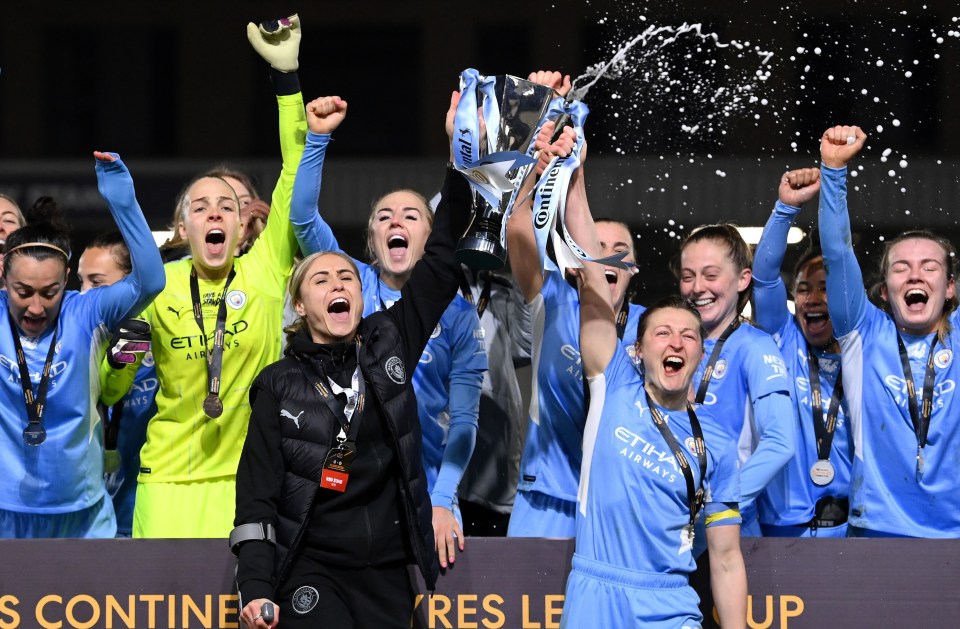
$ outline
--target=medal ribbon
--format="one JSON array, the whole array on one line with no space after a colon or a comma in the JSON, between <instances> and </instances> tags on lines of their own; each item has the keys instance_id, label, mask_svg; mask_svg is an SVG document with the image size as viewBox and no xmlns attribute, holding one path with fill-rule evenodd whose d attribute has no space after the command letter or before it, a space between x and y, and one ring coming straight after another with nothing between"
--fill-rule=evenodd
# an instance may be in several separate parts
<instances>
[{"instance_id":1,"label":"medal ribbon","mask_svg":"<svg viewBox=\"0 0 960 629\"><path fill-rule=\"evenodd\" d=\"M723 332L716 343L712 351L700 383L695 400L696 404L702 404L705 398L716 362L718 361L722 347L732 333L740 326L741 322L738 315Z\"/></svg>"},{"instance_id":2,"label":"medal ribbon","mask_svg":"<svg viewBox=\"0 0 960 629\"><path fill-rule=\"evenodd\" d=\"M355 442L356 438L355 434L350 438L351 426L357 431L363 415L363 410L365 403L365 382L360 367L360 347L361 343L358 338L355 342L355 347L357 362L351 381L352 391L348 392L335 383L325 372L317 373L312 364L305 363L297 356L297 360L301 370L313 386L335 418L341 429L337 437L338 444L342 446L346 441ZM335 395L341 391L347 395L348 401L345 408L341 410L335 399Z\"/></svg>"},{"instance_id":3,"label":"medal ribbon","mask_svg":"<svg viewBox=\"0 0 960 629\"><path fill-rule=\"evenodd\" d=\"M490 300L492 279L489 272L481 272L477 275L483 275L483 282L480 296L475 305L477 310L478 318L482 316L486 309ZM461 292L466 300L471 304L475 303L471 287L465 273L462 269L460 278L461 288Z\"/></svg>"},{"instance_id":4,"label":"medal ribbon","mask_svg":"<svg viewBox=\"0 0 960 629\"><path fill-rule=\"evenodd\" d=\"M932 411L932 399L935 382L934 351L939 337L935 334L929 350L924 379L920 409L918 405L913 376L905 346L901 336L897 333L898 347L906 383L910 416L915 432L917 440L917 465L916 472L917 480L922 479L924 468L923 448L926 444L930 418Z\"/></svg>"},{"instance_id":5,"label":"medal ribbon","mask_svg":"<svg viewBox=\"0 0 960 629\"><path fill-rule=\"evenodd\" d=\"M654 423L672 451L680 467L686 482L690 505L690 526L692 531L696 520L703 506L705 498L703 487L707 465L705 444L701 427L692 406L687 402L687 410L694 438L694 443L700 475L699 487L695 486L693 474L685 452L669 427L663 414L653 403L648 393L645 391L646 401Z\"/></svg>"},{"instance_id":6,"label":"medal ribbon","mask_svg":"<svg viewBox=\"0 0 960 629\"><path fill-rule=\"evenodd\" d=\"M190 286L194 317L201 332L206 352L208 380L208 397L218 398L221 382L222 360L225 337L225 327L227 312L226 301L230 284L235 276L235 269L231 268L224 285L217 315L213 348L209 348L204 326L199 290L199 282L195 266L191 269L190 280Z\"/></svg>"},{"instance_id":7,"label":"medal ribbon","mask_svg":"<svg viewBox=\"0 0 960 629\"><path fill-rule=\"evenodd\" d=\"M838 371L836 382L831 396L826 420L823 416L822 401L819 372L819 361L815 355L811 346L807 343L808 355L809 379L811 391L814 430L816 438L817 454L819 460L829 460L841 399L843 394L842 381L842 371Z\"/></svg>"},{"instance_id":8,"label":"medal ribbon","mask_svg":"<svg viewBox=\"0 0 960 629\"><path fill-rule=\"evenodd\" d=\"M623 302L623 303L615 321L616 325L618 339L622 341L625 333L626 325L629 315L630 305L625 296Z\"/></svg>"},{"instance_id":9,"label":"medal ribbon","mask_svg":"<svg viewBox=\"0 0 960 629\"><path fill-rule=\"evenodd\" d=\"M24 442L28 445L35 446L41 445L47 436L42 421L51 373L51 369L58 337L58 320L53 324L55 325L38 387L37 395L34 397L27 361L21 345L18 329L12 317L8 311L8 319L13 339L20 376L20 381L28 417L28 424L23 433Z\"/></svg>"}]
</instances>

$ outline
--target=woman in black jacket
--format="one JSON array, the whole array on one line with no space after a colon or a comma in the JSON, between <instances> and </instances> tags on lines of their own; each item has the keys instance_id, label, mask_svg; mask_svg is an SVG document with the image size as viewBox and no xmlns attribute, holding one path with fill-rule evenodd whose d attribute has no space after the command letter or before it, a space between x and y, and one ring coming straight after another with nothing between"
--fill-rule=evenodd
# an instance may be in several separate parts
<instances>
[{"instance_id":1,"label":"woman in black jacket","mask_svg":"<svg viewBox=\"0 0 960 629\"><path fill-rule=\"evenodd\" d=\"M253 411L238 470L236 516L230 544L239 557L237 577L243 622L249 627L274 627L282 615L284 627L409 627L415 597L408 565L417 564L428 588L433 590L439 571L431 521L431 507L421 460L421 439L416 400L410 377L429 337L459 287L459 265L454 254L456 240L466 227L471 203L470 187L462 175L448 168L441 199L424 253L394 306L364 318L359 272L350 257L334 252L312 254L296 267L290 283L291 298L300 318L297 329L289 334L285 357L263 370L250 388ZM265 621L263 604L276 601L279 607L270 623Z\"/></svg>"}]
</instances>

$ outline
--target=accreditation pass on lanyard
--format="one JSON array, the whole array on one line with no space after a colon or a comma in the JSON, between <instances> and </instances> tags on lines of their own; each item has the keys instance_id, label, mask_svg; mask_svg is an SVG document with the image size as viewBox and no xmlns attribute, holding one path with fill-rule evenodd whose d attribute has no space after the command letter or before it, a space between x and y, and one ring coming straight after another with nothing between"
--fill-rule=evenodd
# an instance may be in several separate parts
<instances>
[{"instance_id":1,"label":"accreditation pass on lanyard","mask_svg":"<svg viewBox=\"0 0 960 629\"><path fill-rule=\"evenodd\" d=\"M346 433L341 429L338 439L339 443L328 454L325 460L321 476L320 486L329 489L340 492L345 492L349 478L349 471L356 451L352 444L346 443Z\"/></svg>"},{"instance_id":2,"label":"accreditation pass on lanyard","mask_svg":"<svg viewBox=\"0 0 960 629\"><path fill-rule=\"evenodd\" d=\"M348 438L352 424L356 427L362 415L365 388L359 365L359 343L356 344L358 365L352 376L351 389L344 389L328 377L328 384L335 395L343 393L347 398L347 403L342 413L337 413L335 407L331 405L330 408L338 419L341 428L336 438L337 444L331 448L325 459L320 482L321 487L340 492L346 491L351 466L356 453L356 443ZM332 396L327 395L323 398L329 405Z\"/></svg>"},{"instance_id":3,"label":"accreditation pass on lanyard","mask_svg":"<svg viewBox=\"0 0 960 629\"><path fill-rule=\"evenodd\" d=\"M319 484L324 488L343 493L347 487L351 466L357 452L355 436L350 440L351 432L356 433L363 415L365 395L365 384L360 368L360 340L356 339L355 344L357 356L357 366L354 371L350 389L343 388L325 374L319 379L314 378L312 370L301 362L300 366L336 419L339 429L336 439L336 444L332 446L325 458ZM334 401L334 396L343 393L347 398L347 402L342 411Z\"/></svg>"}]
</instances>

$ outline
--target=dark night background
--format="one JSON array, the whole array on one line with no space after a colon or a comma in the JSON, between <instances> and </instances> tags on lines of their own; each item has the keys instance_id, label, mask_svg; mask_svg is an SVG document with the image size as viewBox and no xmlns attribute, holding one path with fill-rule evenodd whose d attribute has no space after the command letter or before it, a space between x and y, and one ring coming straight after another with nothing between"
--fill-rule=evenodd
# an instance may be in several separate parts
<instances>
[{"instance_id":1,"label":"dark night background","mask_svg":"<svg viewBox=\"0 0 960 629\"><path fill-rule=\"evenodd\" d=\"M0 188L28 206L41 192L56 196L71 214L76 249L112 224L97 194L90 152L95 149L120 151L133 173L144 210L154 230L165 227L178 189L196 172L223 161L251 170L262 195L269 196L279 169L275 103L264 65L246 42L245 23L299 12L303 28L300 77L305 99L336 93L350 102L349 114L328 154L321 207L347 251L359 255L368 206L376 194L402 184L434 193L446 155L443 115L460 71L473 66L485 74L525 74L534 69L559 69L575 77L652 24L700 23L722 42L737 40L773 52L767 80L756 84L768 104L715 107L706 95L751 81L758 57L728 48L670 46L640 61L617 80L602 80L589 92L590 192L595 214L619 217L632 225L641 243L639 288L651 297L676 289L664 266L681 236L698 224L723 220L762 226L774 202L778 177L785 169L814 165L823 128L836 123L860 124L871 136L850 196L859 254L872 269L882 236L916 226L933 227L960 242L952 205L958 194L960 22L957 2L818 0L799 2L728 1L659 3L634 1L476 2L410 0L335 2L165 2L95 3L55 1L40 4L6 3L0 14ZM713 132L683 133L679 125L712 115ZM815 207L800 215L808 227L815 222Z\"/></svg>"}]
</instances>

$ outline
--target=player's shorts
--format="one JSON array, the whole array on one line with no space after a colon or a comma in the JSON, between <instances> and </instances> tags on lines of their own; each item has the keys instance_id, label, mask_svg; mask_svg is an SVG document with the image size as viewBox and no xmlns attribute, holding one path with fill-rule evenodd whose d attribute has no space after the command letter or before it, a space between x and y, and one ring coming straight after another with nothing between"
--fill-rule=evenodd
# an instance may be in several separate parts
<instances>
[{"instance_id":1,"label":"player's shorts","mask_svg":"<svg viewBox=\"0 0 960 629\"><path fill-rule=\"evenodd\" d=\"M236 485L234 476L207 480L177 483L150 482L138 484L133 523L133 537L138 538L228 538L232 530L236 505Z\"/></svg>"},{"instance_id":2,"label":"player's shorts","mask_svg":"<svg viewBox=\"0 0 960 629\"><path fill-rule=\"evenodd\" d=\"M113 538L116 534L116 521L112 502L105 493L101 499L89 507L79 511L55 514L42 514L0 510L0 538Z\"/></svg>"},{"instance_id":3,"label":"player's shorts","mask_svg":"<svg viewBox=\"0 0 960 629\"><path fill-rule=\"evenodd\" d=\"M585 627L643 627L647 629L702 629L702 618L698 609L699 597L690 585L686 576L675 574L659 574L626 569L588 559L575 554L572 561L573 568L567 580L565 602L560 625L561 629L577 629Z\"/></svg>"}]
</instances>

